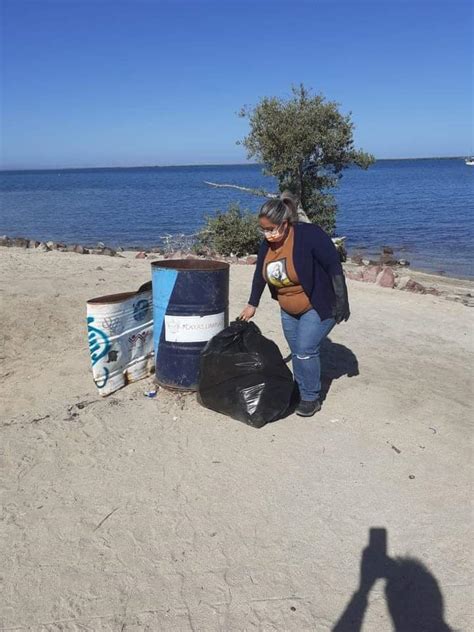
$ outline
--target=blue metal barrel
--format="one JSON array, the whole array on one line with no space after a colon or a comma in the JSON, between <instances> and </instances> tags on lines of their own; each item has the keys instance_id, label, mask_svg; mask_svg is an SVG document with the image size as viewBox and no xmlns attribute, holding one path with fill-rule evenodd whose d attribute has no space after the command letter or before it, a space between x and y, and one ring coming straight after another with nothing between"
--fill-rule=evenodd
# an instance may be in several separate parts
<instances>
[{"instance_id":1,"label":"blue metal barrel","mask_svg":"<svg viewBox=\"0 0 474 632\"><path fill-rule=\"evenodd\" d=\"M229 264L214 261L190 259L157 261L152 263L153 312L154 324L155 381L160 385L168 388L182 390L197 390L200 353L208 341L228 325L229 269Z\"/></svg>"}]
</instances>

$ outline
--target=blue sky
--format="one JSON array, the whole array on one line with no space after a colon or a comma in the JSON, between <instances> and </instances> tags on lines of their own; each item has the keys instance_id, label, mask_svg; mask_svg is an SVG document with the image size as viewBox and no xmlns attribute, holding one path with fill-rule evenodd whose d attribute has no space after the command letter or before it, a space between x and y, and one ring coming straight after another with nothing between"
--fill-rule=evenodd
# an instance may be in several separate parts
<instances>
[{"instance_id":1,"label":"blue sky","mask_svg":"<svg viewBox=\"0 0 474 632\"><path fill-rule=\"evenodd\" d=\"M243 104L253 105L263 96L288 96L292 84L304 83L353 113L356 145L380 158L463 155L472 153L472 13L470 0L217 0L87 0L3 0L2 168L27 168L154 165L244 162L245 150L234 143L248 132L247 122L235 116Z\"/></svg>"}]
</instances>

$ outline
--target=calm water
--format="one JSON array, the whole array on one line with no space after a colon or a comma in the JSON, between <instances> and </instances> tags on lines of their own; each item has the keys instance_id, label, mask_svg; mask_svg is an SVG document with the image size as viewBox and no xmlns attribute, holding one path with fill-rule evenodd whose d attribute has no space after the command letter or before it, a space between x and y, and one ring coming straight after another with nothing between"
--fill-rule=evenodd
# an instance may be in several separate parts
<instances>
[{"instance_id":1,"label":"calm water","mask_svg":"<svg viewBox=\"0 0 474 632\"><path fill-rule=\"evenodd\" d=\"M255 165L228 165L127 169L0 172L0 234L90 244L102 241L110 245L143 246L158 245L161 236L167 233L192 233L199 229L205 215L227 207L231 201L239 201L243 207L256 211L263 199L229 189L217 189L207 186L204 181L236 184L275 191L273 179L262 176L260 167ZM474 178L474 167L467 167L461 159L428 160L381 160L367 171L351 169L344 174L336 196L339 204L337 235L347 235L349 250L365 247L368 254L378 252L382 244L395 247L399 256L410 260L414 268L430 271L443 271L452 276L474 277L474 269L470 257L473 233L472 199Z\"/></svg>"}]
</instances>

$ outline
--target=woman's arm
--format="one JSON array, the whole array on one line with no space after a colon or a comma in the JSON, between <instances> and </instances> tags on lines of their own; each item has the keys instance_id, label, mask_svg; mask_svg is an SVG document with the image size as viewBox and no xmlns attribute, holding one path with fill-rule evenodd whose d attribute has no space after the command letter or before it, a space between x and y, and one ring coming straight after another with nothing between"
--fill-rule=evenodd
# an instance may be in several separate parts
<instances>
[{"instance_id":1,"label":"woman's arm","mask_svg":"<svg viewBox=\"0 0 474 632\"><path fill-rule=\"evenodd\" d=\"M259 250L251 288L251 292L248 304L254 307L258 307L260 300L262 294L266 284L263 275L263 266L266 254L268 250L268 244L264 241L262 241Z\"/></svg>"},{"instance_id":2,"label":"woman's arm","mask_svg":"<svg viewBox=\"0 0 474 632\"><path fill-rule=\"evenodd\" d=\"M312 252L313 256L320 264L328 274L329 276L342 275L343 271L339 254L332 240L323 229L318 226L314 225L312 227Z\"/></svg>"},{"instance_id":3,"label":"woman's arm","mask_svg":"<svg viewBox=\"0 0 474 632\"><path fill-rule=\"evenodd\" d=\"M337 323L348 320L350 313L347 288L343 270L339 254L331 238L318 226L314 226L313 235L313 245L312 250L313 256L320 264L330 277L336 300L334 311L334 316Z\"/></svg>"}]
</instances>

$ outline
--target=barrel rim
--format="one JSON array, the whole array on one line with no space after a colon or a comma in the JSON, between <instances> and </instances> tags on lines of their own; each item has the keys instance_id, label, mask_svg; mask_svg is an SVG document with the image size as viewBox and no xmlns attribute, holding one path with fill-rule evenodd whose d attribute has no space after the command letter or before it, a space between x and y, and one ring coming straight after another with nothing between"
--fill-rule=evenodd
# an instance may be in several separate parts
<instances>
[{"instance_id":1,"label":"barrel rim","mask_svg":"<svg viewBox=\"0 0 474 632\"><path fill-rule=\"evenodd\" d=\"M210 272L224 270L228 270L231 266L227 263L213 260L191 259L167 259L169 260L155 261L151 263L152 269L158 268L175 270L185 272Z\"/></svg>"},{"instance_id":2,"label":"barrel rim","mask_svg":"<svg viewBox=\"0 0 474 632\"><path fill-rule=\"evenodd\" d=\"M87 300L88 305L114 304L131 298L136 297L146 292L152 292L152 281L150 280L142 284L136 291L132 291L113 294L97 297Z\"/></svg>"},{"instance_id":3,"label":"barrel rim","mask_svg":"<svg viewBox=\"0 0 474 632\"><path fill-rule=\"evenodd\" d=\"M102 296L94 298L87 300L88 305L113 304L129 299L133 297L137 296L138 292L127 292L121 293Z\"/></svg>"},{"instance_id":4,"label":"barrel rim","mask_svg":"<svg viewBox=\"0 0 474 632\"><path fill-rule=\"evenodd\" d=\"M191 393L195 393L198 391L198 387L197 383L186 387L173 384L164 381L158 378L160 377L155 377L153 382L162 388L172 392Z\"/></svg>"}]
</instances>

